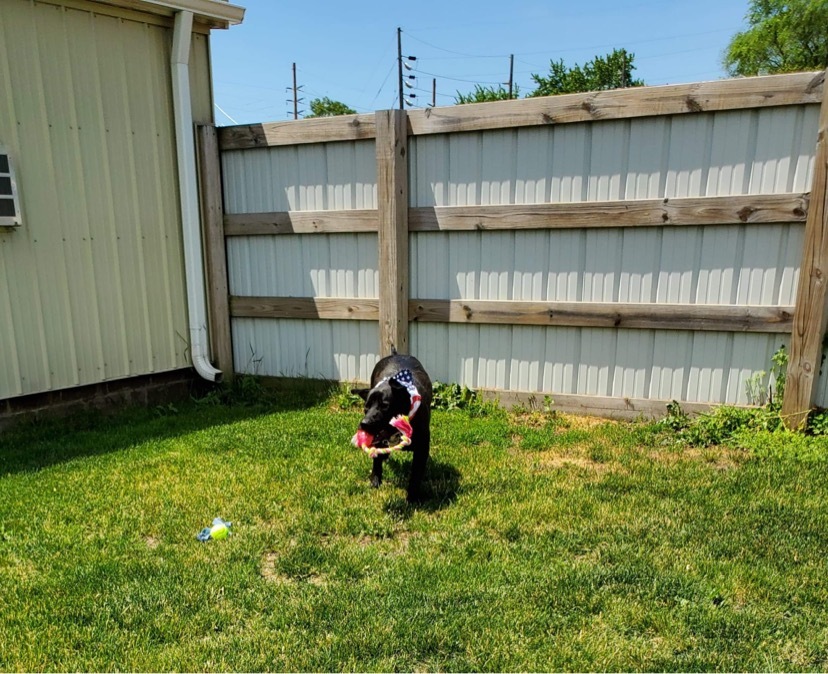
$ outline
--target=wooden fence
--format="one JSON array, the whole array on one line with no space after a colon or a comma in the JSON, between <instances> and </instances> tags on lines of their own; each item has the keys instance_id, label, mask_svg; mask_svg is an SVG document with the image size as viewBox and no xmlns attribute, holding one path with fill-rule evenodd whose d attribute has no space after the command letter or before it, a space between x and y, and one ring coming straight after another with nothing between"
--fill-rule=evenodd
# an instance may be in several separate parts
<instances>
[{"instance_id":1,"label":"wooden fence","mask_svg":"<svg viewBox=\"0 0 828 674\"><path fill-rule=\"evenodd\" d=\"M548 394L563 408L617 416L660 413L673 397L692 410L723 402L745 403L744 384L764 368L780 340L791 351L785 412L796 426L812 403L826 397L817 384L825 322L826 182L824 72L643 88L473 105L199 130L214 352L220 369L365 380L375 359L392 348L417 353L437 378L495 390L508 400ZM345 333L279 332L292 322L359 322L379 329ZM324 254L305 243L318 235L329 239ZM310 371L307 363L322 352L324 358ZM285 350L278 361L269 352Z\"/></svg>"}]
</instances>

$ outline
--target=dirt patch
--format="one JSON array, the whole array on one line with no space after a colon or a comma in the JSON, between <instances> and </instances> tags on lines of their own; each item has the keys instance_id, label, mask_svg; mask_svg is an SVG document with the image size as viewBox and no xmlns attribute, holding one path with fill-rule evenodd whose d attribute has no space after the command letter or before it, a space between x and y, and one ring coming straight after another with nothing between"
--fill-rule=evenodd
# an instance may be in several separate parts
<instances>
[{"instance_id":1,"label":"dirt patch","mask_svg":"<svg viewBox=\"0 0 828 674\"><path fill-rule=\"evenodd\" d=\"M389 535L378 535L362 534L354 536L342 535L330 536L326 539L330 542L335 541L347 544L354 544L363 549L373 548L385 556L396 556L403 555L408 551L411 540L415 535L408 531L400 531Z\"/></svg>"},{"instance_id":2,"label":"dirt patch","mask_svg":"<svg viewBox=\"0 0 828 674\"><path fill-rule=\"evenodd\" d=\"M803 644L791 640L787 640L782 646L780 650L780 655L785 663L790 663L792 670L796 670L803 671L817 664L807 649Z\"/></svg>"},{"instance_id":3,"label":"dirt patch","mask_svg":"<svg viewBox=\"0 0 828 674\"><path fill-rule=\"evenodd\" d=\"M611 458L603 461L595 456L596 448L593 444L579 443L565 448L552 448L540 451L524 450L514 445L510 450L510 454L521 462L531 471L552 471L573 468L591 472L595 474L603 474L612 470L619 471L619 464ZM604 454L602 450L597 454Z\"/></svg>"},{"instance_id":4,"label":"dirt patch","mask_svg":"<svg viewBox=\"0 0 828 674\"><path fill-rule=\"evenodd\" d=\"M550 413L534 411L520 411L510 414L510 420L516 431L525 428L537 430L552 427L556 432L561 433L568 431L589 431L593 429L619 425L618 421L595 417L582 416L555 412ZM521 436L515 433L513 440L519 440Z\"/></svg>"},{"instance_id":5,"label":"dirt patch","mask_svg":"<svg viewBox=\"0 0 828 674\"><path fill-rule=\"evenodd\" d=\"M748 457L747 453L741 450L721 447L694 448L690 447L674 451L654 451L649 453L649 458L655 461L669 465L673 465L683 462L691 462L706 463L716 470L723 471L735 470L740 467Z\"/></svg>"},{"instance_id":6,"label":"dirt patch","mask_svg":"<svg viewBox=\"0 0 828 674\"><path fill-rule=\"evenodd\" d=\"M297 580L301 580L317 587L325 587L328 583L326 579L323 575L312 572L311 573Z\"/></svg>"},{"instance_id":7,"label":"dirt patch","mask_svg":"<svg viewBox=\"0 0 828 674\"><path fill-rule=\"evenodd\" d=\"M35 579L39 575L35 564L31 561L25 558L12 554L7 564L3 566L4 575L9 576L14 580L20 582L27 582Z\"/></svg>"},{"instance_id":8,"label":"dirt patch","mask_svg":"<svg viewBox=\"0 0 828 674\"><path fill-rule=\"evenodd\" d=\"M586 416L567 414L560 414L566 428L577 430L589 430L597 427L612 426L618 425L618 421L597 417Z\"/></svg>"},{"instance_id":9,"label":"dirt patch","mask_svg":"<svg viewBox=\"0 0 828 674\"><path fill-rule=\"evenodd\" d=\"M583 455L577 456L556 454L549 452L544 452L531 457L530 466L534 471L553 471L571 469L579 470L596 476L614 472L627 472L614 461L599 461Z\"/></svg>"},{"instance_id":10,"label":"dirt patch","mask_svg":"<svg viewBox=\"0 0 828 674\"><path fill-rule=\"evenodd\" d=\"M325 575L312 571L306 574L296 576L287 574L279 570L279 561L280 557L278 553L274 551L269 551L263 555L260 567L260 574L263 579L270 583L283 586L294 585L305 583L319 587L324 587L328 585L328 580Z\"/></svg>"},{"instance_id":11,"label":"dirt patch","mask_svg":"<svg viewBox=\"0 0 828 674\"><path fill-rule=\"evenodd\" d=\"M514 425L537 429L546 427L551 424L556 424L560 423L560 416L555 413L549 413L537 411L514 411L510 413L510 420Z\"/></svg>"},{"instance_id":12,"label":"dirt patch","mask_svg":"<svg viewBox=\"0 0 828 674\"><path fill-rule=\"evenodd\" d=\"M279 556L276 552L270 551L263 556L260 569L260 574L266 581L281 584L286 584L290 582L290 578L277 570L277 564Z\"/></svg>"},{"instance_id":13,"label":"dirt patch","mask_svg":"<svg viewBox=\"0 0 828 674\"><path fill-rule=\"evenodd\" d=\"M152 536L147 536L143 539L148 548L152 550L156 549L160 544L160 539L156 537Z\"/></svg>"},{"instance_id":14,"label":"dirt patch","mask_svg":"<svg viewBox=\"0 0 828 674\"><path fill-rule=\"evenodd\" d=\"M555 469L573 466L579 468L594 470L603 472L609 468L608 464L599 462L583 457L559 456L542 456L532 463L541 468L550 468Z\"/></svg>"}]
</instances>

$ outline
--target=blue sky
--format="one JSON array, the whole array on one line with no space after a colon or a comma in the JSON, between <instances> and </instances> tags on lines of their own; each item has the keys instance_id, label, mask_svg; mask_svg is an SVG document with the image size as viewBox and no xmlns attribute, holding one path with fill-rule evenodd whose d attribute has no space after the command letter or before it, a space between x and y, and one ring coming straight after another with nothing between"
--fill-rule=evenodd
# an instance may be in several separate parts
<instances>
[{"instance_id":1,"label":"blue sky","mask_svg":"<svg viewBox=\"0 0 828 674\"><path fill-rule=\"evenodd\" d=\"M725 76L720 56L733 34L744 28L748 0L597 0L567 1L515 0L510 4L488 0L446 0L334 2L330 1L232 0L246 7L245 22L226 31L213 31L212 43L215 114L217 124L281 121L292 117L292 62L296 63L304 111L310 100L326 96L342 102L362 113L397 107L396 28L402 27L403 54L416 56L414 85L420 107L432 102L432 79L437 79L437 105L452 105L457 91L471 92L477 82L487 87L508 81L509 55L514 54L514 79L522 95L534 89L531 73L548 74L550 60L563 58L567 65L579 64L623 46L635 54L636 76L651 85L720 79Z\"/></svg>"}]
</instances>

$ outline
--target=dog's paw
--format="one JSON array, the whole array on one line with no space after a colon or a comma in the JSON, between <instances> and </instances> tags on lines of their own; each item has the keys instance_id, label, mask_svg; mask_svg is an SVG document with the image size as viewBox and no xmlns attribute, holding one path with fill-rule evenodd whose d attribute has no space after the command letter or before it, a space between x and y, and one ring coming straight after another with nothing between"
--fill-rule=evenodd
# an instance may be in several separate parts
<instances>
[{"instance_id":1,"label":"dog's paw","mask_svg":"<svg viewBox=\"0 0 828 674\"><path fill-rule=\"evenodd\" d=\"M379 488L381 484L382 480L381 477L372 474L370 477L370 484L372 488Z\"/></svg>"}]
</instances>

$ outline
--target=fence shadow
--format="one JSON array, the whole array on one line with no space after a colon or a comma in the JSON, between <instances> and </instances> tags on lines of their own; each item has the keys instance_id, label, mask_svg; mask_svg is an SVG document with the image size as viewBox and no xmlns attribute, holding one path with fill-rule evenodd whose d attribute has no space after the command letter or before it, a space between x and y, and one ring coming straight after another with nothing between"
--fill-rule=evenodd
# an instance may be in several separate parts
<instances>
[{"instance_id":1,"label":"fence shadow","mask_svg":"<svg viewBox=\"0 0 828 674\"><path fill-rule=\"evenodd\" d=\"M133 405L105 411L92 407L63 416L41 416L22 421L0 433L0 476L26 472L35 472L76 459L98 456L122 451L143 443L165 440L267 414L312 408L325 401L340 385L335 382L305 379L260 380L249 378L239 380L233 387L215 386L199 383L190 389L190 398L170 401L157 405Z\"/></svg>"}]
</instances>

